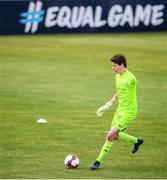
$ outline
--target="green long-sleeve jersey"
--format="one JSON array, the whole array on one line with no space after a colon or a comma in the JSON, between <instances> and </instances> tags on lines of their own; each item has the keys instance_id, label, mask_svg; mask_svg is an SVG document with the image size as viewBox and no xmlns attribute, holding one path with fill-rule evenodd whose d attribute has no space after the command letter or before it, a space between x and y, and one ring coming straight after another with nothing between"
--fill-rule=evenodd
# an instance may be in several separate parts
<instances>
[{"instance_id":1,"label":"green long-sleeve jersey","mask_svg":"<svg viewBox=\"0 0 167 180\"><path fill-rule=\"evenodd\" d=\"M117 113L124 116L136 116L137 112L137 103L136 90L137 82L136 78L131 72L126 69L124 73L120 75L121 74L116 74L116 87L119 100L119 104L118 106Z\"/></svg>"}]
</instances>

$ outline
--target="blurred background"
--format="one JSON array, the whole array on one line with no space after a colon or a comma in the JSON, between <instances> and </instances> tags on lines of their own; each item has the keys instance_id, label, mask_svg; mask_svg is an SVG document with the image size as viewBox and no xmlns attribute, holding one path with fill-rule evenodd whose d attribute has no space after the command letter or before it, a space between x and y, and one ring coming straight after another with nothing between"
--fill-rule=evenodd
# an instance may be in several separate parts
<instances>
[{"instance_id":1,"label":"blurred background","mask_svg":"<svg viewBox=\"0 0 167 180\"><path fill-rule=\"evenodd\" d=\"M89 0L80 1L80 0L75 1L71 0L41 1L0 1L0 13L1 17L0 26L0 34L30 34L67 33L86 33L109 32L119 32L150 31L163 31L167 30L167 2L162 0L156 2L153 0L145 1L137 0L133 1L129 0L120 1L114 0L108 0L104 1L96 0L89 1Z\"/></svg>"}]
</instances>

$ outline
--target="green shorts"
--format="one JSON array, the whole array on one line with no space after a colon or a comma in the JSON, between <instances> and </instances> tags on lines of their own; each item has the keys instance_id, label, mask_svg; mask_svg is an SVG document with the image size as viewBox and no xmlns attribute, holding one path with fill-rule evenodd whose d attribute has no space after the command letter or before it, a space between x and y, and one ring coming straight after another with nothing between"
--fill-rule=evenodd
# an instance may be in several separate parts
<instances>
[{"instance_id":1,"label":"green shorts","mask_svg":"<svg viewBox=\"0 0 167 180\"><path fill-rule=\"evenodd\" d=\"M115 113L111 124L111 128L115 127L119 129L121 131L125 130L130 123L134 120L136 116L132 115L128 115L124 116L126 115L123 116L117 113Z\"/></svg>"}]
</instances>

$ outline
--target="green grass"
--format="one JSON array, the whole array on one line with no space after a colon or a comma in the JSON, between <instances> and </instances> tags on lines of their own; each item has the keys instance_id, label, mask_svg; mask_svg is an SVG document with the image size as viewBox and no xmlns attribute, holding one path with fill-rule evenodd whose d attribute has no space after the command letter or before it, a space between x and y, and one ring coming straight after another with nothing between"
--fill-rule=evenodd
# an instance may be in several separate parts
<instances>
[{"instance_id":1,"label":"green grass","mask_svg":"<svg viewBox=\"0 0 167 180\"><path fill-rule=\"evenodd\" d=\"M0 36L0 178L18 179L33 178L46 179L65 178L71 179L134 178L167 178L167 111L167 32L162 33L146 33L91 35L52 35L20 36ZM117 104L107 111L101 119L96 118L95 112L97 108L111 98L115 91L114 76L109 59L116 53L125 53L128 60L128 67L136 76L138 80L138 116L134 123L125 131L130 134L144 137L145 141L140 150L137 154L133 155L130 152L132 144L116 141L98 172L89 170L89 164L95 160L105 140L105 133L109 128L114 111L116 110ZM64 157L71 153L76 153L80 159L80 166L75 170L69 170L64 167ZM36 123L36 119L44 117L49 121L46 125L40 125Z\"/></svg>"}]
</instances>

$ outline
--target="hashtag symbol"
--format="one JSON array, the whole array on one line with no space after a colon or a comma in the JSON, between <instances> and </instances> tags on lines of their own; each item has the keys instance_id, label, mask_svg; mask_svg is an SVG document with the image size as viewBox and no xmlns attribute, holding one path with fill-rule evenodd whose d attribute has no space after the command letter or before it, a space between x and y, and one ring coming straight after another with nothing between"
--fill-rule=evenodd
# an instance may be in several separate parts
<instances>
[{"instance_id":1,"label":"hashtag symbol","mask_svg":"<svg viewBox=\"0 0 167 180\"><path fill-rule=\"evenodd\" d=\"M25 18L20 20L20 23L25 24L25 31L27 34L30 30L31 32L32 33L36 32L38 28L38 24L43 21L43 16L45 12L45 11L40 9L42 9L42 2L38 1L36 3L32 2L29 3L29 7L27 12L24 12L19 15L23 18Z\"/></svg>"}]
</instances>

